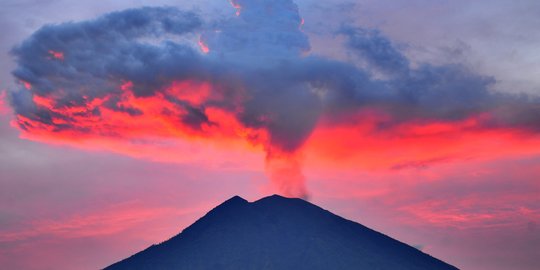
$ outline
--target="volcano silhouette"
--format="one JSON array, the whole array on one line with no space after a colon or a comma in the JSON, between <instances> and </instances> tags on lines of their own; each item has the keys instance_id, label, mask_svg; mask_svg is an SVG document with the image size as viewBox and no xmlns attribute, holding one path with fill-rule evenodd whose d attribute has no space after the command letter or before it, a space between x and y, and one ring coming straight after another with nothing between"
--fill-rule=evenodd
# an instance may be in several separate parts
<instances>
[{"instance_id":1,"label":"volcano silhouette","mask_svg":"<svg viewBox=\"0 0 540 270\"><path fill-rule=\"evenodd\" d=\"M430 256L412 247L357 223L347 220L308 202L301 199L294 199L273 195L251 203L240 197L236 196L219 205L179 234L160 244L152 246L130 257L108 267L104 270L127 270L220 269L255 269L364 269L393 270L404 269L441 270L457 268Z\"/></svg>"}]
</instances>

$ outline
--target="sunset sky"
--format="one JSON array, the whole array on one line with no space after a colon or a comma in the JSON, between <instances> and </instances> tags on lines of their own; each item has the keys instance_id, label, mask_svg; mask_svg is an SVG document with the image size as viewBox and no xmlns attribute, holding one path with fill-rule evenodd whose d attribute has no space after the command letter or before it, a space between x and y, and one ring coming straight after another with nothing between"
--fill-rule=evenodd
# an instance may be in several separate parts
<instances>
[{"instance_id":1,"label":"sunset sky","mask_svg":"<svg viewBox=\"0 0 540 270\"><path fill-rule=\"evenodd\" d=\"M237 194L251 201L274 193L307 199L326 209L391 236L462 269L537 269L540 265L540 38L540 1L335 0L328 1L288 0L120 1L4 0L0 6L0 191L0 265L6 269L99 269L174 235L221 202Z\"/></svg>"}]
</instances>

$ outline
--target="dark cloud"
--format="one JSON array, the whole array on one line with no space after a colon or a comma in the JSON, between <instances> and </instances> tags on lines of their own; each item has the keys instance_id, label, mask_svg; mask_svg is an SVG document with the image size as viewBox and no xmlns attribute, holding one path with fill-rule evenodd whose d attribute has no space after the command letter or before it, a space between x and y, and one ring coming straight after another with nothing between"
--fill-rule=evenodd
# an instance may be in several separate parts
<instances>
[{"instance_id":1,"label":"dark cloud","mask_svg":"<svg viewBox=\"0 0 540 270\"><path fill-rule=\"evenodd\" d=\"M38 106L32 102L32 96L40 96L54 99L54 107L61 108L83 106L91 100L112 94L112 98L103 105L109 109L126 112L134 116L142 113L136 109L117 104L117 93L121 90L119 86L123 81L132 81L136 84L132 91L139 96L154 95L156 90L173 77L189 77L201 60L199 55L191 47L164 40L163 37L188 34L201 27L202 21L195 13L181 11L174 8L139 8L108 14L95 20L76 23L72 22L55 25L47 25L38 30L29 38L11 51L16 57L18 67L12 73L19 81L31 84L31 94L25 90L12 92L11 101L16 113L30 119L52 125L51 118L62 118L62 115ZM63 59L55 59L53 52L63 53ZM189 69L178 63L190 63Z\"/></svg>"},{"instance_id":2,"label":"dark cloud","mask_svg":"<svg viewBox=\"0 0 540 270\"><path fill-rule=\"evenodd\" d=\"M377 29L371 29L357 28L349 26L342 26L342 28L339 32L347 37L347 45L362 58L372 67L377 68L384 72L399 73L397 74L406 73L410 66L408 59L397 50L390 40L385 37Z\"/></svg>"},{"instance_id":3,"label":"dark cloud","mask_svg":"<svg viewBox=\"0 0 540 270\"><path fill-rule=\"evenodd\" d=\"M539 102L531 97L497 94L490 91L494 78L482 76L458 64L444 65L419 64L414 66L392 41L377 30L344 25L335 32L345 38L345 49L361 61L340 61L309 53L310 47L308 37L302 30L302 19L295 4L290 0L233 0L238 15L216 21L202 19L196 13L172 8L141 8L107 14L94 20L44 26L12 51L19 67L12 73L18 80L32 85L31 90L11 91L10 101L18 115L49 126L54 130L77 129L73 116L36 104L34 97L45 97L51 100L54 108L84 107L95 99L107 97L104 108L129 115L135 120L145 113L138 108L123 102L121 84L132 82L130 90L135 97L163 97L177 106L178 111L164 110L163 114L177 114L178 121L195 130L203 130L204 126L214 125L205 110L214 107L229 111L247 128L266 130L270 135L265 147L291 153L300 148L322 118L331 123L346 123L348 118L366 108L375 108L390 116L378 126L385 129L404 122L429 121L457 121L484 114L479 127L535 128L540 118ZM164 90L176 81L210 82L214 94L198 103L168 93ZM99 107L90 111L79 112L79 116L100 116ZM197 41L209 48L207 53L200 52L195 45ZM19 120L21 128L30 130L33 124ZM61 52L63 59L55 59L54 52Z\"/></svg>"}]
</instances>

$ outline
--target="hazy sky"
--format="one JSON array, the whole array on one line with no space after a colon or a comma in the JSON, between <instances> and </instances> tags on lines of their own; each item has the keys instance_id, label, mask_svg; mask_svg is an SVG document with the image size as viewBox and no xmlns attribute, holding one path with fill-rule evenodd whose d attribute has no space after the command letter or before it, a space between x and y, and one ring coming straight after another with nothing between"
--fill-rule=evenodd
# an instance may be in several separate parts
<instances>
[{"instance_id":1,"label":"hazy sky","mask_svg":"<svg viewBox=\"0 0 540 270\"><path fill-rule=\"evenodd\" d=\"M222 201L237 194L251 201L273 193L307 197L317 205L401 240L462 269L537 269L540 264L540 102L540 55L537 48L540 41L540 4L536 1L295 1L299 10L289 1L197 1L2 1L0 9L0 144L0 265L8 269L99 269L174 235ZM178 8L143 9L100 16L125 9L164 5ZM132 19L146 18L138 27Z\"/></svg>"}]
</instances>

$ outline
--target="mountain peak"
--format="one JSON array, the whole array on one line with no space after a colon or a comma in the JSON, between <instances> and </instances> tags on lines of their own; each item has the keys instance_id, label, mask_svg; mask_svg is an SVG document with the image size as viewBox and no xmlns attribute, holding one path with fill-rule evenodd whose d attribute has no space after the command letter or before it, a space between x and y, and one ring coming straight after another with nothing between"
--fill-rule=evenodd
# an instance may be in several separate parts
<instances>
[{"instance_id":1,"label":"mountain peak","mask_svg":"<svg viewBox=\"0 0 540 270\"><path fill-rule=\"evenodd\" d=\"M201 221L205 222L204 218L208 219L211 217L218 216L215 218L221 218L224 216L230 216L235 214L241 212L241 209L246 208L250 203L246 200L240 196L236 195L225 201L217 206L213 209L204 217L190 227L193 227L193 225L197 225L197 223L201 223Z\"/></svg>"},{"instance_id":2,"label":"mountain peak","mask_svg":"<svg viewBox=\"0 0 540 270\"><path fill-rule=\"evenodd\" d=\"M289 199L291 198L280 195L276 194L272 194L274 195L271 195L264 198L280 199Z\"/></svg>"},{"instance_id":3,"label":"mountain peak","mask_svg":"<svg viewBox=\"0 0 540 270\"><path fill-rule=\"evenodd\" d=\"M259 200L252 202L250 202L243 198L238 195L236 195L225 201L216 207L217 208L221 208L222 206L241 205L251 204L270 203L289 203L297 201L302 201L308 203L310 203L300 198L286 197L281 195L275 194L269 196L261 198Z\"/></svg>"},{"instance_id":4,"label":"mountain peak","mask_svg":"<svg viewBox=\"0 0 540 270\"><path fill-rule=\"evenodd\" d=\"M193 269L349 269L372 269L389 270L394 269L417 270L455 270L456 268L407 245L352 221L346 220L302 199L288 198L278 195L272 195L251 203L238 196L234 196L221 204L176 236L158 245L153 246L126 259L110 266L105 270Z\"/></svg>"},{"instance_id":5,"label":"mountain peak","mask_svg":"<svg viewBox=\"0 0 540 270\"><path fill-rule=\"evenodd\" d=\"M265 201L285 201L296 200L296 198L292 198L283 196L276 194L275 194L265 197L262 198L256 201L256 202Z\"/></svg>"},{"instance_id":6,"label":"mountain peak","mask_svg":"<svg viewBox=\"0 0 540 270\"><path fill-rule=\"evenodd\" d=\"M237 195L235 195L221 204L221 205L230 204L244 204L249 203L248 201L241 197Z\"/></svg>"},{"instance_id":7,"label":"mountain peak","mask_svg":"<svg viewBox=\"0 0 540 270\"><path fill-rule=\"evenodd\" d=\"M261 200L265 199L278 200L288 200L295 199L299 199L301 198L287 197L281 195L275 194L259 199Z\"/></svg>"}]
</instances>

